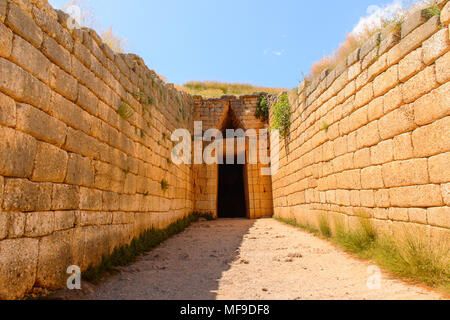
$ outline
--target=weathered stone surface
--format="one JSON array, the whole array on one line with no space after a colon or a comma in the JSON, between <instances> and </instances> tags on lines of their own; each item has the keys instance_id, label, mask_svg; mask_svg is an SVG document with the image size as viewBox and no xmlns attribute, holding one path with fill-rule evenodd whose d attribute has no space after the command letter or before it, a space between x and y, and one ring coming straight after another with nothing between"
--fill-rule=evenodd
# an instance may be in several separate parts
<instances>
[{"instance_id":1,"label":"weathered stone surface","mask_svg":"<svg viewBox=\"0 0 450 320\"><path fill-rule=\"evenodd\" d=\"M59 184L53 184L52 205L52 210L71 210L79 208L79 188L78 186Z\"/></svg>"},{"instance_id":2,"label":"weathered stone surface","mask_svg":"<svg viewBox=\"0 0 450 320\"><path fill-rule=\"evenodd\" d=\"M450 50L450 45L449 32L448 28L444 28L436 33L431 37L423 43L423 58L424 62L428 65L434 62L438 58Z\"/></svg>"},{"instance_id":3,"label":"weathered stone surface","mask_svg":"<svg viewBox=\"0 0 450 320\"><path fill-rule=\"evenodd\" d=\"M378 33L373 36L361 47L360 54L360 59L362 59L367 56L368 53L370 52L380 44L381 36L381 35L382 34Z\"/></svg>"},{"instance_id":4,"label":"weathered stone surface","mask_svg":"<svg viewBox=\"0 0 450 320\"><path fill-rule=\"evenodd\" d=\"M64 143L66 135L66 125L58 120L52 117L40 110L30 105L20 104L17 107L17 128L37 138L59 146L60 146Z\"/></svg>"},{"instance_id":5,"label":"weathered stone surface","mask_svg":"<svg viewBox=\"0 0 450 320\"><path fill-rule=\"evenodd\" d=\"M436 72L436 78L438 82L438 83L442 84L450 80L450 51L443 56L437 60L435 64Z\"/></svg>"},{"instance_id":6,"label":"weathered stone surface","mask_svg":"<svg viewBox=\"0 0 450 320\"><path fill-rule=\"evenodd\" d=\"M50 93L50 89L43 83L15 64L0 57L0 74L3 74L0 78L0 89L12 97L23 102L34 105L44 110L49 109Z\"/></svg>"},{"instance_id":7,"label":"weathered stone surface","mask_svg":"<svg viewBox=\"0 0 450 320\"><path fill-rule=\"evenodd\" d=\"M64 70L69 73L71 72L71 59L70 52L60 45L52 38L44 34L44 40L42 46L42 51L51 61Z\"/></svg>"},{"instance_id":8,"label":"weathered stone surface","mask_svg":"<svg viewBox=\"0 0 450 320\"><path fill-rule=\"evenodd\" d=\"M86 158L74 153L70 153L69 155L67 175L65 181L65 182L70 184L86 186L90 186L94 185L94 176L95 174L93 166L90 159Z\"/></svg>"},{"instance_id":9,"label":"weathered stone surface","mask_svg":"<svg viewBox=\"0 0 450 320\"><path fill-rule=\"evenodd\" d=\"M397 187L414 185L429 184L428 166L427 159L411 159L413 160L398 161L386 164L382 166L383 178L386 187Z\"/></svg>"},{"instance_id":10,"label":"weathered stone surface","mask_svg":"<svg viewBox=\"0 0 450 320\"><path fill-rule=\"evenodd\" d=\"M45 32L55 39L63 46L69 51L72 51L73 47L73 39L69 31L64 28L61 24L57 23L48 15L43 11L38 8L33 7L33 14L35 18L35 21L39 26Z\"/></svg>"},{"instance_id":11,"label":"weathered stone surface","mask_svg":"<svg viewBox=\"0 0 450 320\"><path fill-rule=\"evenodd\" d=\"M0 0L0 21L3 22L5 21L7 10L7 1L5 0Z\"/></svg>"},{"instance_id":12,"label":"weathered stone surface","mask_svg":"<svg viewBox=\"0 0 450 320\"><path fill-rule=\"evenodd\" d=\"M428 161L429 171L431 183L439 184L440 183L446 183L450 182L450 153L448 152L429 158Z\"/></svg>"},{"instance_id":13,"label":"weathered stone surface","mask_svg":"<svg viewBox=\"0 0 450 320\"><path fill-rule=\"evenodd\" d=\"M88 112L93 115L97 115L98 113L98 103L99 99L91 92L85 87L83 86L79 86L77 104L87 111Z\"/></svg>"},{"instance_id":14,"label":"weathered stone surface","mask_svg":"<svg viewBox=\"0 0 450 320\"><path fill-rule=\"evenodd\" d=\"M13 45L11 56L11 59L20 66L32 74L37 78L41 80L46 83L48 83L49 79L51 62L37 49L32 45L20 37L18 36L14 36Z\"/></svg>"},{"instance_id":15,"label":"weathered stone surface","mask_svg":"<svg viewBox=\"0 0 450 320\"><path fill-rule=\"evenodd\" d=\"M21 132L8 128L0 126L0 174L5 176L20 177L30 177L33 169L37 146L36 140L30 136Z\"/></svg>"},{"instance_id":16,"label":"weathered stone surface","mask_svg":"<svg viewBox=\"0 0 450 320\"><path fill-rule=\"evenodd\" d=\"M50 104L51 106L50 114L56 118L60 120L74 128L81 130L86 133L89 133L91 129L90 122L90 115L79 107L73 103L66 99L58 93L52 93L51 102Z\"/></svg>"},{"instance_id":17,"label":"weathered stone surface","mask_svg":"<svg viewBox=\"0 0 450 320\"><path fill-rule=\"evenodd\" d=\"M389 113L383 117L378 121L381 139L387 139L412 130L415 128L414 119L414 113L412 105L406 105Z\"/></svg>"},{"instance_id":18,"label":"weathered stone surface","mask_svg":"<svg viewBox=\"0 0 450 320\"><path fill-rule=\"evenodd\" d=\"M89 157L99 159L100 150L99 143L96 139L78 130L74 130L69 127L67 133L67 138L65 142L64 149L80 154L86 157Z\"/></svg>"},{"instance_id":19,"label":"weathered stone surface","mask_svg":"<svg viewBox=\"0 0 450 320\"><path fill-rule=\"evenodd\" d=\"M429 207L440 206L443 204L442 197L440 192L440 187L436 185L425 185L421 186L410 186L406 187L394 188L389 189L390 199L392 206L401 207L419 207L417 208L425 207Z\"/></svg>"},{"instance_id":20,"label":"weathered stone surface","mask_svg":"<svg viewBox=\"0 0 450 320\"><path fill-rule=\"evenodd\" d=\"M414 155L417 157L427 157L446 152L450 150L450 130L447 129L450 127L450 115L444 118L436 121L429 125L421 127L415 130L412 135L412 138L414 150Z\"/></svg>"},{"instance_id":21,"label":"weathered stone surface","mask_svg":"<svg viewBox=\"0 0 450 320\"><path fill-rule=\"evenodd\" d=\"M4 24L0 22L0 56L3 57L7 58L11 55L12 49L12 44L13 34L11 30L7 28Z\"/></svg>"},{"instance_id":22,"label":"weathered stone surface","mask_svg":"<svg viewBox=\"0 0 450 320\"><path fill-rule=\"evenodd\" d=\"M410 222L423 224L427 224L427 210L425 209L413 208L409 208L408 210L408 214Z\"/></svg>"},{"instance_id":23,"label":"weathered stone surface","mask_svg":"<svg viewBox=\"0 0 450 320\"><path fill-rule=\"evenodd\" d=\"M450 207L442 207L438 208L431 208L427 209L427 215L428 223L433 226L436 226L446 228L450 228Z\"/></svg>"},{"instance_id":24,"label":"weathered stone surface","mask_svg":"<svg viewBox=\"0 0 450 320\"><path fill-rule=\"evenodd\" d=\"M23 239L4 240L0 241L0 266L1 264L0 273L0 299L16 299L20 298L32 288L35 281L38 250L38 244L39 240L35 239L21 238Z\"/></svg>"},{"instance_id":25,"label":"weathered stone surface","mask_svg":"<svg viewBox=\"0 0 450 320\"><path fill-rule=\"evenodd\" d=\"M0 124L2 125L14 127L16 123L16 105L14 100L0 92Z\"/></svg>"},{"instance_id":26,"label":"weathered stone surface","mask_svg":"<svg viewBox=\"0 0 450 320\"><path fill-rule=\"evenodd\" d=\"M53 65L50 71L50 86L57 92L62 95L66 98L72 101L76 100L78 93L78 83L75 78L74 78L55 65Z\"/></svg>"},{"instance_id":27,"label":"weathered stone surface","mask_svg":"<svg viewBox=\"0 0 450 320\"><path fill-rule=\"evenodd\" d=\"M35 183L22 179L7 179L5 184L3 208L7 211L47 211L51 208L51 199L52 185L49 183Z\"/></svg>"},{"instance_id":28,"label":"weathered stone surface","mask_svg":"<svg viewBox=\"0 0 450 320\"><path fill-rule=\"evenodd\" d=\"M403 82L405 81L417 73L425 67L423 60L423 52L422 48L420 48L410 53L403 59L399 63L398 68L399 76L399 80Z\"/></svg>"},{"instance_id":29,"label":"weathered stone surface","mask_svg":"<svg viewBox=\"0 0 450 320\"><path fill-rule=\"evenodd\" d=\"M54 230L54 212L31 212L26 214L25 235L27 237L38 237L47 235L51 234Z\"/></svg>"},{"instance_id":30,"label":"weathered stone surface","mask_svg":"<svg viewBox=\"0 0 450 320\"><path fill-rule=\"evenodd\" d=\"M381 141L378 145L370 148L371 158L371 164L374 165L384 164L393 160L393 141L391 140Z\"/></svg>"},{"instance_id":31,"label":"weathered stone surface","mask_svg":"<svg viewBox=\"0 0 450 320\"><path fill-rule=\"evenodd\" d=\"M373 83L373 88L374 96L377 97L384 94L397 85L399 80L398 77L398 65L394 65L377 77L375 79Z\"/></svg>"},{"instance_id":32,"label":"weathered stone surface","mask_svg":"<svg viewBox=\"0 0 450 320\"><path fill-rule=\"evenodd\" d=\"M393 141L394 145L394 159L397 160L404 160L409 159L413 157L413 149L412 142L411 133L404 133L406 134L399 135L395 137Z\"/></svg>"},{"instance_id":33,"label":"weathered stone surface","mask_svg":"<svg viewBox=\"0 0 450 320\"><path fill-rule=\"evenodd\" d=\"M412 14L408 15L404 22L402 23L401 32L401 36L403 39L407 35L412 31L427 21L421 10L417 10L412 13Z\"/></svg>"},{"instance_id":34,"label":"weathered stone surface","mask_svg":"<svg viewBox=\"0 0 450 320\"><path fill-rule=\"evenodd\" d=\"M55 211L53 213L55 217L55 231L60 231L70 229L74 227L75 225L75 212L73 211Z\"/></svg>"},{"instance_id":35,"label":"weathered stone surface","mask_svg":"<svg viewBox=\"0 0 450 320\"><path fill-rule=\"evenodd\" d=\"M369 167L361 170L361 185L363 189L380 189L384 187L381 166L376 166L372 167Z\"/></svg>"},{"instance_id":36,"label":"weathered stone surface","mask_svg":"<svg viewBox=\"0 0 450 320\"><path fill-rule=\"evenodd\" d=\"M81 187L80 190L80 209L85 210L98 210L98 211L102 210L102 192L98 190Z\"/></svg>"},{"instance_id":37,"label":"weathered stone surface","mask_svg":"<svg viewBox=\"0 0 450 320\"><path fill-rule=\"evenodd\" d=\"M36 278L36 286L52 289L59 289L64 285L68 277L66 271L69 266L74 265L73 252L73 230L64 231L56 232L49 236L42 238L39 242L39 253Z\"/></svg>"},{"instance_id":38,"label":"weathered stone surface","mask_svg":"<svg viewBox=\"0 0 450 320\"><path fill-rule=\"evenodd\" d=\"M441 23L444 25L448 25L450 21L450 3L447 2L447 3L444 7L441 12Z\"/></svg>"},{"instance_id":39,"label":"weathered stone surface","mask_svg":"<svg viewBox=\"0 0 450 320\"><path fill-rule=\"evenodd\" d=\"M38 145L36 157L35 161L35 165L32 177L32 181L45 182L63 182L66 176L67 168L68 156L66 152L52 145L45 143L39 143Z\"/></svg>"},{"instance_id":40,"label":"weathered stone surface","mask_svg":"<svg viewBox=\"0 0 450 320\"><path fill-rule=\"evenodd\" d=\"M422 97L414 102L414 109L415 123L420 126L426 125L431 123L445 116L450 115L450 83L441 86L437 89Z\"/></svg>"},{"instance_id":41,"label":"weathered stone surface","mask_svg":"<svg viewBox=\"0 0 450 320\"><path fill-rule=\"evenodd\" d=\"M16 238L20 238L24 236L26 219L26 215L22 212L17 212L13 213L9 212L7 216L7 226L6 224L7 232L7 238L12 239Z\"/></svg>"},{"instance_id":42,"label":"weathered stone surface","mask_svg":"<svg viewBox=\"0 0 450 320\"><path fill-rule=\"evenodd\" d=\"M16 4L12 2L8 2L8 12L5 24L9 26L13 31L32 43L35 47L39 48L42 42L43 38L42 32L33 20Z\"/></svg>"}]
</instances>

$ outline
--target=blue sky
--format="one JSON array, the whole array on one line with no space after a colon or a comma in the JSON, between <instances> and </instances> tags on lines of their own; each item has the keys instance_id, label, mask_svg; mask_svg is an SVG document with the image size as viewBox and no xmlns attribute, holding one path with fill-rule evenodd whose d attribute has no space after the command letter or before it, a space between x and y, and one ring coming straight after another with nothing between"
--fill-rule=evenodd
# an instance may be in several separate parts
<instances>
[{"instance_id":1,"label":"blue sky","mask_svg":"<svg viewBox=\"0 0 450 320\"><path fill-rule=\"evenodd\" d=\"M291 88L295 87L302 78L302 72L307 73L312 63L335 50L345 38L346 33L353 30L362 17L368 16L368 7L375 5L380 6L391 4L392 0L252 0L84 0L85 6L93 9L96 21L96 29L106 29L111 26L117 35L127 39L127 51L135 53L143 57L149 67L167 78L168 82L180 84L190 80L214 80L230 82L240 82L263 86ZM68 0L49 0L54 7L59 8Z\"/></svg>"}]
</instances>

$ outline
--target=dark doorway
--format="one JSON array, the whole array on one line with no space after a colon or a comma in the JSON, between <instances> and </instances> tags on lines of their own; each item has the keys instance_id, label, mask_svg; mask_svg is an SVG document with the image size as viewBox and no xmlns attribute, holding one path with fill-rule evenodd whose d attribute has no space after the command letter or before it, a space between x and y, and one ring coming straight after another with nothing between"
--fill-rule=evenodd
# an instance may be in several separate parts
<instances>
[{"instance_id":1,"label":"dark doorway","mask_svg":"<svg viewBox=\"0 0 450 320\"><path fill-rule=\"evenodd\" d=\"M246 218L247 214L246 213L245 197L243 165L235 164L224 164L219 166L219 176L218 199L218 218Z\"/></svg>"}]
</instances>

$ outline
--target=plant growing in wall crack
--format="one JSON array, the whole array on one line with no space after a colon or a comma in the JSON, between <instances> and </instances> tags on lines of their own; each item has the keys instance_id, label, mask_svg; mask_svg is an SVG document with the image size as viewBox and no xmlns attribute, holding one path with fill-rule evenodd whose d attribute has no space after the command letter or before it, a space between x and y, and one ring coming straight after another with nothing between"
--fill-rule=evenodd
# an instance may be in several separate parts
<instances>
[{"instance_id":1,"label":"plant growing in wall crack","mask_svg":"<svg viewBox=\"0 0 450 320\"><path fill-rule=\"evenodd\" d=\"M122 118L126 120L133 116L134 112L134 109L125 101L123 101L117 112Z\"/></svg>"},{"instance_id":2,"label":"plant growing in wall crack","mask_svg":"<svg viewBox=\"0 0 450 320\"><path fill-rule=\"evenodd\" d=\"M161 183L161 189L163 192L167 191L169 187L169 183L166 181L168 180L162 179L160 185Z\"/></svg>"},{"instance_id":3,"label":"plant growing in wall crack","mask_svg":"<svg viewBox=\"0 0 450 320\"><path fill-rule=\"evenodd\" d=\"M277 102L273 108L273 119L271 129L274 130L279 130L280 136L285 138L289 135L291 120L291 106L288 97L287 93L283 93L279 98Z\"/></svg>"},{"instance_id":4,"label":"plant growing in wall crack","mask_svg":"<svg viewBox=\"0 0 450 320\"><path fill-rule=\"evenodd\" d=\"M256 109L255 113L255 117L263 122L267 122L269 118L269 103L266 95L261 95L260 98L259 103Z\"/></svg>"}]
</instances>

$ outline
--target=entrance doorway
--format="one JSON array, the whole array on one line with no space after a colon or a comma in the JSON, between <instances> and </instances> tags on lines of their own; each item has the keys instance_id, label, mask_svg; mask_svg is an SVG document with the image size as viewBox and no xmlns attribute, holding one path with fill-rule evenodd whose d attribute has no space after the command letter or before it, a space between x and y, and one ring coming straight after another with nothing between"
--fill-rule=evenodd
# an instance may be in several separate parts
<instances>
[{"instance_id":1,"label":"entrance doorway","mask_svg":"<svg viewBox=\"0 0 450 320\"><path fill-rule=\"evenodd\" d=\"M237 164L225 164L219 165L218 198L218 218L247 218L246 206L244 182L244 166Z\"/></svg>"}]
</instances>

